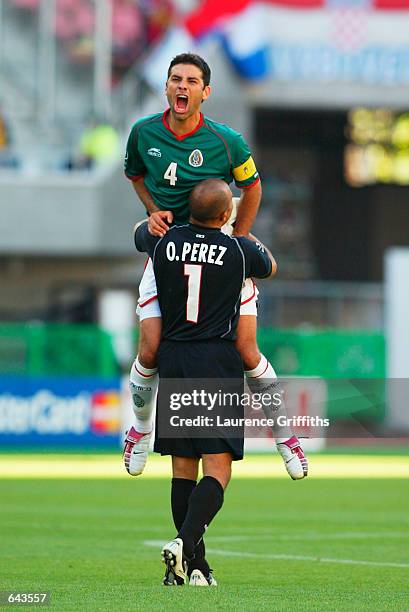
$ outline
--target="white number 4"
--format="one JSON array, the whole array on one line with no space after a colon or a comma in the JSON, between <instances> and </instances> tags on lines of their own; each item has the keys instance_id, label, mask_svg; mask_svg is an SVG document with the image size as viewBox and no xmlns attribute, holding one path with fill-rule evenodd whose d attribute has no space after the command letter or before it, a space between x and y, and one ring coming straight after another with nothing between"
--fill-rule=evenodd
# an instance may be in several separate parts
<instances>
[{"instance_id":1,"label":"white number 4","mask_svg":"<svg viewBox=\"0 0 409 612\"><path fill-rule=\"evenodd\" d=\"M186 318L188 322L195 323L197 324L198 320L200 300L200 295L202 271L202 265L185 264L184 269L184 275L188 277L188 294L186 306Z\"/></svg>"},{"instance_id":2,"label":"white number 4","mask_svg":"<svg viewBox=\"0 0 409 612\"><path fill-rule=\"evenodd\" d=\"M175 186L176 185L176 181L178 180L176 175L177 169L177 163L175 162L171 162L166 171L164 175L164 179L169 180L171 186Z\"/></svg>"}]
</instances>

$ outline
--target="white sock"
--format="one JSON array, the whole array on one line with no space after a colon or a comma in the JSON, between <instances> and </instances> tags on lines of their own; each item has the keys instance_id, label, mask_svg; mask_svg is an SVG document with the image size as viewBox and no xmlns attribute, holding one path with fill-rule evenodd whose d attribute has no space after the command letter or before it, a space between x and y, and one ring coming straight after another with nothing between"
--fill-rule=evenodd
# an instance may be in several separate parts
<instances>
[{"instance_id":1,"label":"white sock","mask_svg":"<svg viewBox=\"0 0 409 612\"><path fill-rule=\"evenodd\" d=\"M261 354L261 359L257 366L251 370L245 371L248 387L252 393L258 393L269 392L263 389L268 381L277 380L277 375L273 367L264 355ZM276 409L263 405L263 410L266 418L274 418L275 422L279 416L287 416L284 402L283 399L281 405ZM288 427L280 427L276 424L272 429L275 436L276 445L277 444L287 441L292 434ZM276 437L280 434L286 437Z\"/></svg>"},{"instance_id":2,"label":"white sock","mask_svg":"<svg viewBox=\"0 0 409 612\"><path fill-rule=\"evenodd\" d=\"M132 398L132 405L136 420L135 429L141 433L148 433L152 431L152 415L154 411L156 400L156 396L159 379L157 368L149 369L143 366L139 361L137 356L131 368L129 384Z\"/></svg>"}]
</instances>

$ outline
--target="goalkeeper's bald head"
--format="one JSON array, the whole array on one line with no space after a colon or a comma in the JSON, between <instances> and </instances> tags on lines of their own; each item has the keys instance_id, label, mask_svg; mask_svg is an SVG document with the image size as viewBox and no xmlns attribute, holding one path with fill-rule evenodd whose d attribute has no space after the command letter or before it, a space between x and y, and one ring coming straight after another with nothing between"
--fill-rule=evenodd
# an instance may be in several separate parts
<instances>
[{"instance_id":1,"label":"goalkeeper's bald head","mask_svg":"<svg viewBox=\"0 0 409 612\"><path fill-rule=\"evenodd\" d=\"M192 191L189 198L189 205L191 216L191 220L193 223L197 222L204 225L220 226L224 224L230 215L232 204L232 194L229 187L223 180L217 179L207 179L197 184Z\"/></svg>"}]
</instances>

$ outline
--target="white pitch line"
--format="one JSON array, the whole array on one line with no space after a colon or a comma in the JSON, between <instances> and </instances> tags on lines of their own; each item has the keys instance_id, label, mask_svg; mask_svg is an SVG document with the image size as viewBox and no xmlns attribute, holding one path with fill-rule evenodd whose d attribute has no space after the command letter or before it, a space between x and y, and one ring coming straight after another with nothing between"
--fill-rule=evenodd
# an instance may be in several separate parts
<instances>
[{"instance_id":1,"label":"white pitch line","mask_svg":"<svg viewBox=\"0 0 409 612\"><path fill-rule=\"evenodd\" d=\"M391 538L396 538L400 539L409 537L409 532L345 532L337 534L313 533L293 534L277 534L271 532L267 533L258 533L253 535L223 536L207 536L208 541L228 542L229 541L259 540L270 539L277 541L285 541L289 540L304 541L317 541L355 539L380 539L384 537Z\"/></svg>"},{"instance_id":2,"label":"white pitch line","mask_svg":"<svg viewBox=\"0 0 409 612\"><path fill-rule=\"evenodd\" d=\"M222 556L254 558L278 560L295 560L342 564L382 567L409 568L409 563L380 562L372 561L347 559L343 559L320 557L296 555L278 554L269 554L233 551L226 551L218 549L211 549L207 548L206 550L211 554Z\"/></svg>"},{"instance_id":3,"label":"white pitch line","mask_svg":"<svg viewBox=\"0 0 409 612\"><path fill-rule=\"evenodd\" d=\"M251 533L244 535L208 536L206 536L206 541L210 543L225 542L235 542L253 540L263 540L270 539L276 541L318 541L337 540L360 539L374 539L391 538L396 539L409 538L409 531L405 532L394 532L390 531L384 532L356 532L326 533L308 532L297 534L275 533L271 531L267 533ZM149 531L162 531L163 527L157 528L151 527ZM132 529L147 530L144 528L134 528Z\"/></svg>"},{"instance_id":4,"label":"white pitch line","mask_svg":"<svg viewBox=\"0 0 409 612\"><path fill-rule=\"evenodd\" d=\"M383 562L348 559L343 559L320 557L299 555L277 554L270 554L234 551L223 550L219 549L206 548L207 552L214 555L230 557L247 558L254 558L276 560L284 560L305 561L327 563L370 566L377 567L388 567L409 569L409 563ZM144 540L143 545L151 547L159 547L163 546L165 542L161 540Z\"/></svg>"}]
</instances>

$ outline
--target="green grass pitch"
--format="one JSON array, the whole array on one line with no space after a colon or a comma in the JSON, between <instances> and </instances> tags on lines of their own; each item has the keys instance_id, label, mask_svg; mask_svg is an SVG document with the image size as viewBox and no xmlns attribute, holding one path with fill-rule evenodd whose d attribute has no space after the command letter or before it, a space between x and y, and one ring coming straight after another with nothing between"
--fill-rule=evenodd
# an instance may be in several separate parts
<instances>
[{"instance_id":1,"label":"green grass pitch","mask_svg":"<svg viewBox=\"0 0 409 612\"><path fill-rule=\"evenodd\" d=\"M35 479L0 479L0 590L51 591L51 608L56 610L113 611L120 610L156 611L229 610L286 611L293 609L312 611L409 610L409 479L352 479L309 478L301 482L268 478L233 478L226 495L224 508L206 533L208 557L220 586L214 588L162 587L163 566L160 562L160 545L175 535L169 508L169 480L163 477L127 479Z\"/></svg>"}]
</instances>

